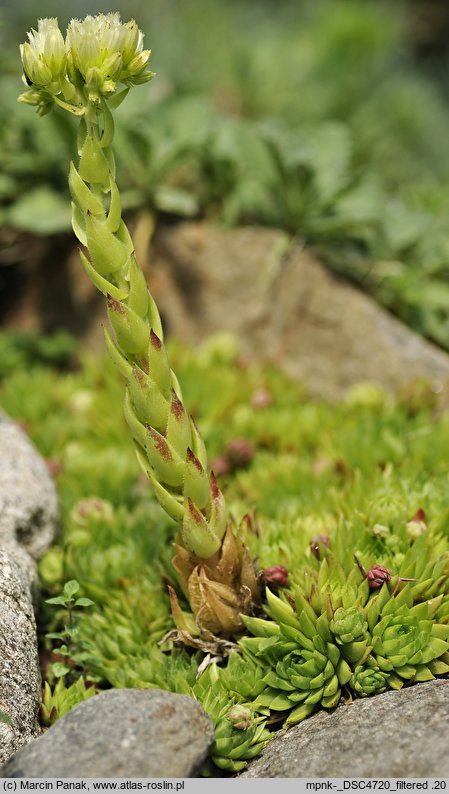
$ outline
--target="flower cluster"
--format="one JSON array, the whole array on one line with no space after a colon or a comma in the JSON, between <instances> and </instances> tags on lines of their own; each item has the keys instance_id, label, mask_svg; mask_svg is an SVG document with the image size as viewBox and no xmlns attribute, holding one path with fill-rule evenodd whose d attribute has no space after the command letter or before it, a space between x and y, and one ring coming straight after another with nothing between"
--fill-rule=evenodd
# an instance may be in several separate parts
<instances>
[{"instance_id":1,"label":"flower cluster","mask_svg":"<svg viewBox=\"0 0 449 794\"><path fill-rule=\"evenodd\" d=\"M33 29L28 34L28 41L20 46L24 75L24 81L28 88L20 97L20 101L38 106L40 114L48 112L55 103L76 115L89 115L89 107L101 105L101 99L109 99L116 93L118 82L127 86L145 83L153 77L148 67L151 51L143 48L143 35L134 20L122 24L118 12L88 17L81 21L74 18L69 24L65 40L59 28L57 19L39 19L37 31Z\"/></svg>"}]
</instances>

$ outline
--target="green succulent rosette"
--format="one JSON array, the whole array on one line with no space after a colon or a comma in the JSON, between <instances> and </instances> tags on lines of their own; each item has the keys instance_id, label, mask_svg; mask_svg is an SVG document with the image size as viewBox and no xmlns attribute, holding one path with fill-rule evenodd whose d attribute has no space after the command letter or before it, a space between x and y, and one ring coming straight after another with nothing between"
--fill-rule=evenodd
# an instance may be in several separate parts
<instances>
[{"instance_id":1,"label":"green succulent rosette","mask_svg":"<svg viewBox=\"0 0 449 794\"><path fill-rule=\"evenodd\" d=\"M355 607L350 607L346 609L344 607L340 607L335 611L334 616L330 622L329 627L335 638L337 644L342 645L362 639L366 637L368 625L362 610Z\"/></svg>"},{"instance_id":2,"label":"green succulent rosette","mask_svg":"<svg viewBox=\"0 0 449 794\"><path fill-rule=\"evenodd\" d=\"M219 669L221 683L225 686L231 697L234 697L240 701L252 701L267 687L263 679L264 671L261 666L248 657L244 658L241 654L236 651L231 651L227 660L227 666Z\"/></svg>"},{"instance_id":3,"label":"green succulent rosette","mask_svg":"<svg viewBox=\"0 0 449 794\"><path fill-rule=\"evenodd\" d=\"M380 670L389 674L388 683L393 688L401 688L406 680L415 682L432 680L435 674L448 673L449 625L434 623L430 617L428 603L422 603L409 607L405 604L397 608L393 598L383 611L381 620L374 626L372 635L373 655Z\"/></svg>"},{"instance_id":4,"label":"green succulent rosette","mask_svg":"<svg viewBox=\"0 0 449 794\"><path fill-rule=\"evenodd\" d=\"M380 669L371 658L365 665L357 665L349 682L350 687L355 694L360 697L364 697L384 692L388 685L388 674L380 670Z\"/></svg>"},{"instance_id":5,"label":"green succulent rosette","mask_svg":"<svg viewBox=\"0 0 449 794\"><path fill-rule=\"evenodd\" d=\"M232 772L238 772L244 769L247 765L248 760L256 757L271 738L271 734L266 727L266 718L262 715L255 713L254 704L239 702L238 697L232 697L221 679L221 671L213 663L204 672L195 684L191 692L201 703L203 707L213 722L215 737L211 752L212 761L218 768ZM213 774L213 770L206 766L202 774Z\"/></svg>"},{"instance_id":6,"label":"green succulent rosette","mask_svg":"<svg viewBox=\"0 0 449 794\"><path fill-rule=\"evenodd\" d=\"M287 725L302 720L319 707L332 708L338 704L343 693L350 698L351 692L361 697L377 693L389 688L399 689L407 682L427 681L449 672L449 624L436 622L435 615L444 600L442 594L429 602L414 603L413 585L402 583L397 578L390 589L386 583L377 593L368 592L363 582L357 590L355 577L351 574L351 587L345 591L338 574L338 587L334 575L335 566L323 561L316 581L323 581L323 588L312 587L312 597L309 601L300 590L296 595L295 608L268 591L266 611L272 621L246 616L245 625L253 636L241 639L240 644L245 657L263 666L265 689L255 698L254 705L261 713L290 711L286 720ZM357 606L347 606L349 592ZM333 609L333 599L345 605ZM326 588L323 575L323 567L328 577Z\"/></svg>"},{"instance_id":7,"label":"green succulent rosette","mask_svg":"<svg viewBox=\"0 0 449 794\"><path fill-rule=\"evenodd\" d=\"M343 647L337 643L330 630L328 617L325 612L318 616L303 596L298 593L296 601L298 611L267 590L268 612L275 622L250 617L245 619L246 626L255 637L243 638L240 642L244 654L265 666L266 670L263 680L267 688L253 701L256 708L282 712L288 710L292 711L286 719L287 724L297 723L313 712L317 707L334 708L341 698L341 689L351 678L352 670L345 656L360 659L366 649L366 643L348 643Z\"/></svg>"},{"instance_id":8,"label":"green succulent rosette","mask_svg":"<svg viewBox=\"0 0 449 794\"><path fill-rule=\"evenodd\" d=\"M51 726L54 722L65 715L74 707L97 694L97 691L94 686L86 687L85 681L83 677L79 677L74 683L69 686L65 685L64 678L60 677L57 681L55 686L52 691L47 681L44 686L42 702L40 706L39 715L43 725L47 727Z\"/></svg>"}]
</instances>

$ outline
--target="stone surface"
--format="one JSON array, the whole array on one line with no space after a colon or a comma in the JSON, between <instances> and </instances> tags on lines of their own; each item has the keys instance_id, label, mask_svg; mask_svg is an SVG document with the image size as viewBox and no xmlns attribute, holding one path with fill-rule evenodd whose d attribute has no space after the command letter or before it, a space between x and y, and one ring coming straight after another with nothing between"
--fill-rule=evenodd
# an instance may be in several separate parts
<instances>
[{"instance_id":1,"label":"stone surface","mask_svg":"<svg viewBox=\"0 0 449 794\"><path fill-rule=\"evenodd\" d=\"M55 488L44 461L36 451L26 436L14 422L0 412L0 547L6 541L15 541L25 549L33 559L39 558L54 539L58 520L57 498Z\"/></svg>"},{"instance_id":2,"label":"stone surface","mask_svg":"<svg viewBox=\"0 0 449 794\"><path fill-rule=\"evenodd\" d=\"M446 678L356 701L349 706L341 706L331 713L321 711L288 730L280 732L267 746L259 758L253 760L241 777L377 777L381 778L434 777L440 778L449 777L449 755L447 751L447 738L449 730L449 682Z\"/></svg>"},{"instance_id":3,"label":"stone surface","mask_svg":"<svg viewBox=\"0 0 449 794\"><path fill-rule=\"evenodd\" d=\"M12 720L11 724L0 723L0 764L6 761L15 751L40 733L38 711L41 698L41 679L37 649L36 629L30 585L30 557L25 551L11 543L6 547L0 548L0 709L8 714Z\"/></svg>"},{"instance_id":4,"label":"stone surface","mask_svg":"<svg viewBox=\"0 0 449 794\"><path fill-rule=\"evenodd\" d=\"M43 736L29 744L16 754L0 773L4 777L87 777L196 777L213 741L213 729L212 724L200 705L189 697L158 690L129 690L108 690L81 704L55 723Z\"/></svg>"},{"instance_id":5,"label":"stone surface","mask_svg":"<svg viewBox=\"0 0 449 794\"><path fill-rule=\"evenodd\" d=\"M169 332L194 345L216 331L229 330L236 333L243 343L243 353L251 358L275 361L289 374L302 380L312 394L334 400L342 397L351 386L362 381L373 382L393 391L421 377L433 382L438 391L449 391L449 356L407 328L363 293L326 270L310 253L297 243L291 243L283 232L252 227L229 230L204 223L182 223L174 226L159 228L154 241L149 283Z\"/></svg>"},{"instance_id":6,"label":"stone surface","mask_svg":"<svg viewBox=\"0 0 449 794\"><path fill-rule=\"evenodd\" d=\"M138 260L144 269L168 331L193 344L203 341L207 335L227 329L236 333L243 340L243 353L256 359L273 360L292 376L301 379L313 395L333 400L343 397L349 388L360 381L373 381L392 391L420 377L434 382L444 404L449 403L449 356L411 331L362 292L331 273L297 240L292 242L283 231L253 227L228 229L204 222L159 223L151 244L152 222L145 213L139 213L130 223ZM8 307L7 326L32 331L66 328L80 336L95 350L105 350L101 324L107 322L104 298L86 276L80 263L78 250L69 237L58 238L56 253L42 238L25 238L19 234L13 247L22 263L14 287L14 300Z\"/></svg>"},{"instance_id":7,"label":"stone surface","mask_svg":"<svg viewBox=\"0 0 449 794\"><path fill-rule=\"evenodd\" d=\"M41 698L41 679L38 660L36 630L33 607L37 588L37 574L34 560L47 548L56 533L58 516L56 493L45 464L19 427L0 412L0 709L11 717L12 724L0 723L0 763L4 762L18 749L40 733L38 711Z\"/></svg>"}]
</instances>

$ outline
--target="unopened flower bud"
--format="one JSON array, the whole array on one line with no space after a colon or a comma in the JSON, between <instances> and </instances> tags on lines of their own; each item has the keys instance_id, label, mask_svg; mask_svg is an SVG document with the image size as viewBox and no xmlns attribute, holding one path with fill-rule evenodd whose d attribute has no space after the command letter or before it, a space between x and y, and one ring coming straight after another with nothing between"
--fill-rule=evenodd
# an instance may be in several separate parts
<instances>
[{"instance_id":1,"label":"unopened flower bud","mask_svg":"<svg viewBox=\"0 0 449 794\"><path fill-rule=\"evenodd\" d=\"M63 472L63 465L61 461L55 458L46 458L45 461L47 468L49 472L52 477L56 477Z\"/></svg>"},{"instance_id":2,"label":"unopened flower bud","mask_svg":"<svg viewBox=\"0 0 449 794\"><path fill-rule=\"evenodd\" d=\"M321 553L324 547L329 548L330 544L330 540L329 536L325 535L320 535L311 539L309 546L311 552L317 559L321 559Z\"/></svg>"},{"instance_id":3,"label":"unopened flower bud","mask_svg":"<svg viewBox=\"0 0 449 794\"><path fill-rule=\"evenodd\" d=\"M251 397L251 406L257 410L261 410L271 406L273 403L273 398L271 392L266 389L261 388L254 391Z\"/></svg>"},{"instance_id":4,"label":"unopened flower bud","mask_svg":"<svg viewBox=\"0 0 449 794\"><path fill-rule=\"evenodd\" d=\"M410 541L416 540L419 536L425 533L427 529L427 517L423 508L419 508L414 515L410 521L406 524L406 528L407 536Z\"/></svg>"},{"instance_id":5,"label":"unopened flower bud","mask_svg":"<svg viewBox=\"0 0 449 794\"><path fill-rule=\"evenodd\" d=\"M369 585L371 589L376 589L381 588L383 584L391 580L391 575L388 569L385 566L374 564L368 571L366 575Z\"/></svg>"},{"instance_id":6,"label":"unopened flower bud","mask_svg":"<svg viewBox=\"0 0 449 794\"><path fill-rule=\"evenodd\" d=\"M233 469L244 468L251 462L254 456L254 451L252 446L245 438L237 438L232 440L227 444L226 451L227 456Z\"/></svg>"},{"instance_id":7,"label":"unopened flower bud","mask_svg":"<svg viewBox=\"0 0 449 794\"><path fill-rule=\"evenodd\" d=\"M272 586L279 587L288 587L288 569L284 566L280 565L276 565L271 567L265 568L262 572L262 576L265 583Z\"/></svg>"},{"instance_id":8,"label":"unopened flower bud","mask_svg":"<svg viewBox=\"0 0 449 794\"><path fill-rule=\"evenodd\" d=\"M251 727L252 721L252 714L249 708L245 706L241 705L235 705L228 711L227 718L231 723L234 728L238 730L246 730Z\"/></svg>"}]
</instances>

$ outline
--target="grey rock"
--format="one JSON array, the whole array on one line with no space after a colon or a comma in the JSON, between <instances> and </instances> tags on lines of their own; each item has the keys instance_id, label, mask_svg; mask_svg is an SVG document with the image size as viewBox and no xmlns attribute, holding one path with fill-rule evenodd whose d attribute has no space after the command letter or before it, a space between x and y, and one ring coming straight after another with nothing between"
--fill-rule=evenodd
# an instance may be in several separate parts
<instances>
[{"instance_id":1,"label":"grey rock","mask_svg":"<svg viewBox=\"0 0 449 794\"><path fill-rule=\"evenodd\" d=\"M417 777L449 777L449 755L447 751L447 738L449 730L449 680L441 679L356 701L349 706L341 706L331 713L321 711L291 729L281 731L267 746L259 758L252 761L241 777L381 777Z\"/></svg>"},{"instance_id":2,"label":"grey rock","mask_svg":"<svg viewBox=\"0 0 449 794\"><path fill-rule=\"evenodd\" d=\"M0 547L6 541L15 541L25 549L33 559L39 558L51 543L54 538L58 523L58 508L55 488L44 461L36 451L22 430L4 414L0 412Z\"/></svg>"},{"instance_id":3,"label":"grey rock","mask_svg":"<svg viewBox=\"0 0 449 794\"><path fill-rule=\"evenodd\" d=\"M41 678L38 659L36 629L30 585L30 557L25 551L11 543L8 547L0 548L0 709L9 715L12 722L8 724L0 722L0 764L4 762L18 749L40 733L38 711L41 698Z\"/></svg>"},{"instance_id":4,"label":"grey rock","mask_svg":"<svg viewBox=\"0 0 449 794\"><path fill-rule=\"evenodd\" d=\"M333 400L341 398L354 385L362 381L375 382L391 392L422 378L429 380L438 393L449 394L449 356L410 330L363 293L326 270L309 252L297 243L291 243L283 232L252 227L229 230L203 223L183 223L169 227L160 226L154 240L150 284L169 332L191 344L196 344L217 331L230 330L241 340L244 354L252 359L274 361L289 374L302 380L311 394Z\"/></svg>"},{"instance_id":5,"label":"grey rock","mask_svg":"<svg viewBox=\"0 0 449 794\"><path fill-rule=\"evenodd\" d=\"M41 698L41 680L38 658L36 628L33 608L37 592L37 576L35 560L49 545L56 532L58 514L56 492L44 462L17 425L0 412L0 709L11 717L11 725L0 721L0 763L4 762L21 747L40 733L38 711Z\"/></svg>"},{"instance_id":6,"label":"grey rock","mask_svg":"<svg viewBox=\"0 0 449 794\"><path fill-rule=\"evenodd\" d=\"M70 778L121 777L191 777L197 774L213 741L213 729L212 724L200 705L189 697L158 690L123 689L106 691L81 704L55 723L43 736L29 744L17 753L1 771L2 777L66 777Z\"/></svg>"}]
</instances>

